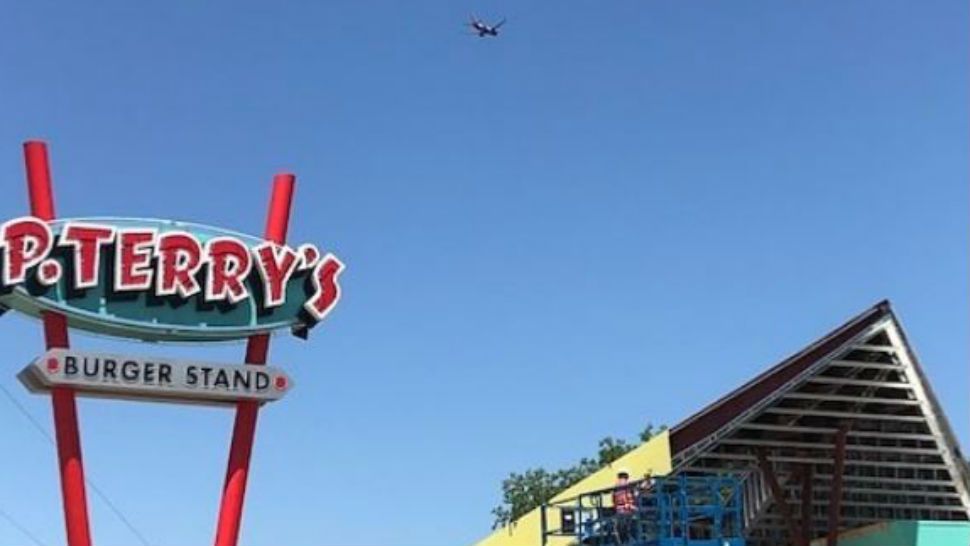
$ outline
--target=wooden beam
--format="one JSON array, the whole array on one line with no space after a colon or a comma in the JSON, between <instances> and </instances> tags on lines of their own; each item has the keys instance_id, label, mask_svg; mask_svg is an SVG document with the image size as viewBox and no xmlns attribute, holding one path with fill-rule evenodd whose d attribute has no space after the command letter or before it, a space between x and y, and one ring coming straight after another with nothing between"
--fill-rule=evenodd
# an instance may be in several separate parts
<instances>
[{"instance_id":1,"label":"wooden beam","mask_svg":"<svg viewBox=\"0 0 970 546\"><path fill-rule=\"evenodd\" d=\"M911 390L913 386L911 383L899 382L893 382L882 380L872 380L824 376L814 376L806 379L807 383L861 386L881 388L888 388L906 390Z\"/></svg>"},{"instance_id":2,"label":"wooden beam","mask_svg":"<svg viewBox=\"0 0 970 546\"><path fill-rule=\"evenodd\" d=\"M834 449L834 439L830 441L825 440L814 442L808 442L777 440L769 438L751 439L728 438L721 441L722 445L738 445L768 447L799 448L805 450L829 450ZM939 448L918 448L891 446L871 445L856 443L847 443L847 449L853 451L859 451L921 455L944 456Z\"/></svg>"},{"instance_id":3,"label":"wooden beam","mask_svg":"<svg viewBox=\"0 0 970 546\"><path fill-rule=\"evenodd\" d=\"M909 415L902 415L886 413L869 413L838 411L820 410L812 408L772 408L765 409L763 413L794 416L798 417L805 416L810 416L831 417L840 419L881 420L917 423L925 423L927 418L925 416Z\"/></svg>"},{"instance_id":4,"label":"wooden beam","mask_svg":"<svg viewBox=\"0 0 970 546\"><path fill-rule=\"evenodd\" d=\"M845 453L846 439L848 432L848 426L844 424L836 435L832 492L829 504L827 546L838 546L838 537L841 509L843 478L845 462Z\"/></svg>"},{"instance_id":5,"label":"wooden beam","mask_svg":"<svg viewBox=\"0 0 970 546\"><path fill-rule=\"evenodd\" d=\"M801 478L801 513L802 543L804 546L808 546L812 538L813 492L814 466L810 464L807 464L802 467Z\"/></svg>"},{"instance_id":6,"label":"wooden beam","mask_svg":"<svg viewBox=\"0 0 970 546\"><path fill-rule=\"evenodd\" d=\"M937 470L949 470L948 465L941 463L925 463L863 460L859 459L854 459L847 462L848 466L857 467L898 468L903 467L916 469ZM827 454L816 457L790 456L779 456L771 455L770 460L777 463L806 463L820 465L831 464L832 460ZM752 455L744 453L720 453L716 452L702 455L702 459L737 461L751 461Z\"/></svg>"},{"instance_id":7,"label":"wooden beam","mask_svg":"<svg viewBox=\"0 0 970 546\"><path fill-rule=\"evenodd\" d=\"M791 508L786 499L785 492L781 487L774 472L774 470L763 449L758 449L755 451L759 466L772 493L773 498L788 528L791 539L794 544L799 545L800 529L794 518Z\"/></svg>"}]
</instances>

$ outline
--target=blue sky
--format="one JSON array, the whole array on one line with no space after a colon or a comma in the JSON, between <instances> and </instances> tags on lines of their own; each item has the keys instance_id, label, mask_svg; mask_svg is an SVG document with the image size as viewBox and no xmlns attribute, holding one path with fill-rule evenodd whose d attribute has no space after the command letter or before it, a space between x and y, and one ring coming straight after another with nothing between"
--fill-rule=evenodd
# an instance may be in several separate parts
<instances>
[{"instance_id":1,"label":"blue sky","mask_svg":"<svg viewBox=\"0 0 970 546\"><path fill-rule=\"evenodd\" d=\"M487 533L501 480L510 470L567 464L591 453L603 435L634 437L646 422L672 424L881 298L891 298L965 447L970 443L968 424L968 119L967 4L955 1L653 1L344 1L287 3L213 2L63 4L24 2L7 5L0 20L0 175L5 191L0 217L15 217L27 211L20 143L34 136L50 141L59 212L62 216L117 215L187 219L256 234L262 230L270 179L281 168L299 174L291 241L314 241L345 259L344 299L308 344L280 336L270 353L297 381L297 390L261 414L241 546L450 546L470 543ZM179 546L211 542L232 419L229 411L85 400L80 405L87 473L155 546ZM0 399L0 506L48 546L64 541L54 448L4 399ZM25 394L13 375L43 348L38 324L7 314L0 331L6 361L0 382L49 428L49 401ZM76 347L238 361L242 345L201 348L142 346L74 335ZM132 535L90 491L94 537L99 546L138 545ZM469 13L509 20L500 39L478 40L461 28ZM0 519L0 545L30 544L17 530Z\"/></svg>"}]
</instances>

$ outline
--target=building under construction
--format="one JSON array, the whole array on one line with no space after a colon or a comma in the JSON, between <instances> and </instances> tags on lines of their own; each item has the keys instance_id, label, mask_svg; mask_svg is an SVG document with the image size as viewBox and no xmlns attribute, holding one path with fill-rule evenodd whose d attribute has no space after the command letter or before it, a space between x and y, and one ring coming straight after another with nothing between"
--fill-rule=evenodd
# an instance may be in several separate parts
<instances>
[{"instance_id":1,"label":"building under construction","mask_svg":"<svg viewBox=\"0 0 970 546\"><path fill-rule=\"evenodd\" d=\"M739 509L721 512L721 506L698 508L696 519L682 525L669 516L657 524L664 497L656 495L651 508L640 507L638 529L654 528L621 539L630 544L736 544L760 546L831 544L864 544L891 546L888 541L864 542L866 531L904 522L953 522L942 526L970 538L970 508L970 474L951 427L889 302L881 302L703 409L614 463L556 496L547 504L481 541L478 546L516 546L563 545L577 542L603 544L621 542L617 534L608 531L611 490L617 467L627 467L634 477L648 472L670 483L673 478L732 478L739 493L735 498L713 501L717 505L736 503ZM736 514L740 523L730 537L720 534L725 514ZM939 541L932 546L949 546Z\"/></svg>"}]
</instances>

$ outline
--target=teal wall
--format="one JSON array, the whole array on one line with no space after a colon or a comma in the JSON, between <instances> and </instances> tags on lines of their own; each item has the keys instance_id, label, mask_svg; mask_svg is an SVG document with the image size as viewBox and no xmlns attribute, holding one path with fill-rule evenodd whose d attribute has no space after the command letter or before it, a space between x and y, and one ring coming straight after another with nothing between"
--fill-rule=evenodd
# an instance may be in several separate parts
<instances>
[{"instance_id":1,"label":"teal wall","mask_svg":"<svg viewBox=\"0 0 970 546\"><path fill-rule=\"evenodd\" d=\"M839 546L970 546L970 522L920 521L890 521L843 533L839 541Z\"/></svg>"},{"instance_id":2,"label":"teal wall","mask_svg":"<svg viewBox=\"0 0 970 546\"><path fill-rule=\"evenodd\" d=\"M917 543L918 546L947 546L954 545L965 546L970 545L970 523L964 522L952 522L925 521L918 522Z\"/></svg>"},{"instance_id":3,"label":"teal wall","mask_svg":"<svg viewBox=\"0 0 970 546\"><path fill-rule=\"evenodd\" d=\"M895 521L886 522L856 530L845 532L839 541L839 546L917 546L917 522L904 522Z\"/></svg>"}]
</instances>

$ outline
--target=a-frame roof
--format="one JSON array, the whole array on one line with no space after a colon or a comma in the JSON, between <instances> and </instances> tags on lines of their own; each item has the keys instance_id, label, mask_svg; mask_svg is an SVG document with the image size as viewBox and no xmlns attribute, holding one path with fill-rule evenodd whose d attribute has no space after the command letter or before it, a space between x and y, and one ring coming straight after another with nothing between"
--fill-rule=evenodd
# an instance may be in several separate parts
<instances>
[{"instance_id":1,"label":"a-frame roof","mask_svg":"<svg viewBox=\"0 0 970 546\"><path fill-rule=\"evenodd\" d=\"M746 528L752 544L785 544L789 539L786 525L757 462L756 452L765 454L790 505L801 506L801 492L812 491L807 511L811 536L822 536L827 526L828 503L831 496L836 436L841 427L847 429L841 525L848 528L888 519L967 520L970 516L970 488L967 467L951 429L888 302L881 302L670 430L670 442L675 472L731 472L746 475ZM810 488L802 488L803 475L810 475ZM791 509L801 517L801 509Z\"/></svg>"}]
</instances>

